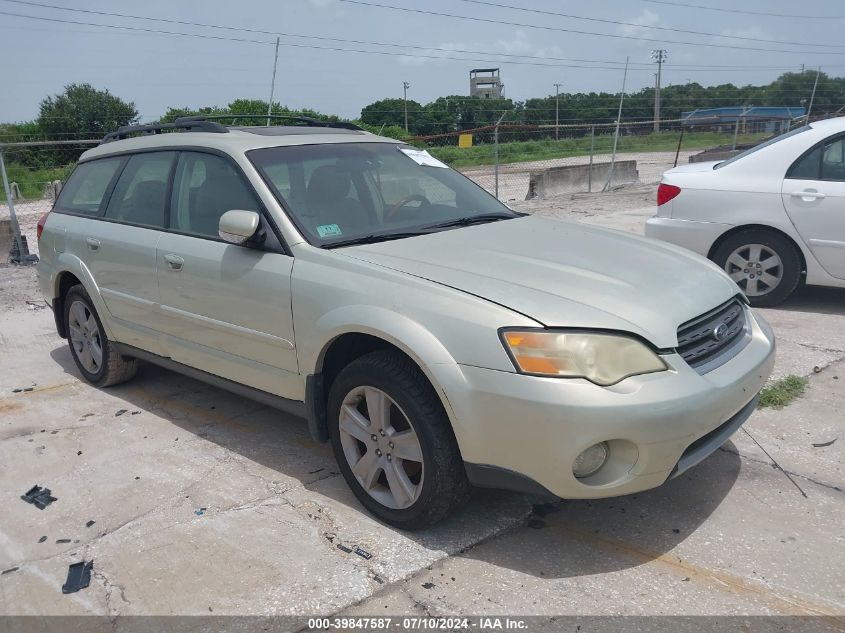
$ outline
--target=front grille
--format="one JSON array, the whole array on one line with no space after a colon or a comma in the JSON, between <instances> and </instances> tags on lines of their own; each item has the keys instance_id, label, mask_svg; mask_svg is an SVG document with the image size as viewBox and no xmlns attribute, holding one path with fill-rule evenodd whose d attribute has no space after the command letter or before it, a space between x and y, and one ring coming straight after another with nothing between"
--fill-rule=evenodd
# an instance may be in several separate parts
<instances>
[{"instance_id":1,"label":"front grille","mask_svg":"<svg viewBox=\"0 0 845 633\"><path fill-rule=\"evenodd\" d=\"M743 305L738 299L734 298L721 306L678 327L678 352L688 364L700 373L705 373L728 361L746 345L750 338L748 333L746 311Z\"/></svg>"}]
</instances>

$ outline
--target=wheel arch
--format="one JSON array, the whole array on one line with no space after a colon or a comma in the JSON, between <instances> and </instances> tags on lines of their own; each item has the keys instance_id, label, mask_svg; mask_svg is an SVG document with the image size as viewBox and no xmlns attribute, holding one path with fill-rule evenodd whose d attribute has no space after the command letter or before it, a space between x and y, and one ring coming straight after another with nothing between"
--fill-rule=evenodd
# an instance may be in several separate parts
<instances>
[{"instance_id":1,"label":"wheel arch","mask_svg":"<svg viewBox=\"0 0 845 633\"><path fill-rule=\"evenodd\" d=\"M418 323L406 318L397 318L395 311L385 315L378 314L381 310L370 308L366 319L358 320L356 324L336 325L316 352L312 360L304 364L306 376L306 407L310 434L317 441L325 442L328 438L326 406L328 394L334 379L341 369L357 358L374 351L385 349L394 350L404 355L420 369L437 395L451 422L455 416L443 388L433 373L431 366L451 365L457 369L457 363L438 339L433 334ZM390 316L389 327L378 327L372 322L382 316ZM322 321L333 321L331 312L318 322L318 331Z\"/></svg>"},{"instance_id":2,"label":"wheel arch","mask_svg":"<svg viewBox=\"0 0 845 633\"><path fill-rule=\"evenodd\" d=\"M779 235L789 241L795 248L799 256L801 263L801 274L806 276L807 268L807 258L803 248L792 236L780 229L769 225L757 224L747 224L734 227L726 231L715 240L708 251L707 257L712 260L716 252L725 241L731 237L740 233L751 230L757 230L764 231Z\"/></svg>"},{"instance_id":3,"label":"wheel arch","mask_svg":"<svg viewBox=\"0 0 845 633\"><path fill-rule=\"evenodd\" d=\"M82 285L88 294L99 316L105 333L110 339L115 340L109 321L107 308L100 294L99 289L91 273L81 260L67 253L62 253L56 264L59 271L55 275L53 282L53 301L52 305L58 334L63 338L67 337L64 324L64 299L70 288L76 285Z\"/></svg>"}]
</instances>

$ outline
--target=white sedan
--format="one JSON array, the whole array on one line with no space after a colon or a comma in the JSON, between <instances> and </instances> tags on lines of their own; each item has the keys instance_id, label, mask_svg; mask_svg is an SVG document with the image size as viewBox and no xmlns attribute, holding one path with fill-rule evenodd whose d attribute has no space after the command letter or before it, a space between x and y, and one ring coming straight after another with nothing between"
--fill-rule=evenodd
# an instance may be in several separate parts
<instances>
[{"instance_id":1,"label":"white sedan","mask_svg":"<svg viewBox=\"0 0 845 633\"><path fill-rule=\"evenodd\" d=\"M647 221L646 234L687 248L706 256L723 268L745 293L753 305L768 306L784 301L803 282L810 285L845 287L845 116L811 123L763 143L726 161L694 163L667 171L658 189L656 215Z\"/></svg>"}]
</instances>

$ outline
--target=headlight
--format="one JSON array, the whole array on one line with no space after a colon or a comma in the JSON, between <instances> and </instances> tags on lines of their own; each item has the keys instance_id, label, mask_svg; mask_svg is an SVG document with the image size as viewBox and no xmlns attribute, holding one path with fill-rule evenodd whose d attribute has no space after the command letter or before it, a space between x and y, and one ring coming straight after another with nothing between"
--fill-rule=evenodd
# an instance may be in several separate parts
<instances>
[{"instance_id":1,"label":"headlight","mask_svg":"<svg viewBox=\"0 0 845 633\"><path fill-rule=\"evenodd\" d=\"M572 378L581 377L603 386L612 385L630 376L666 370L667 366L655 353L637 339L621 335L597 333L529 330L503 330L502 339L520 373L535 375Z\"/></svg>"}]
</instances>

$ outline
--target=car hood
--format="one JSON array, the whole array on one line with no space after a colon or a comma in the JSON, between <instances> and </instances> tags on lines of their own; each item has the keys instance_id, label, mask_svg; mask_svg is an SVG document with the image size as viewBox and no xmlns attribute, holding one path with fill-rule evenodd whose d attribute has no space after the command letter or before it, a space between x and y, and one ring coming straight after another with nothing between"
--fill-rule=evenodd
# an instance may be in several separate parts
<instances>
[{"instance_id":1,"label":"car hood","mask_svg":"<svg viewBox=\"0 0 845 633\"><path fill-rule=\"evenodd\" d=\"M508 307L549 327L580 327L630 331L647 339L660 349L677 346L677 326L727 301L739 292L737 286L713 263L679 247L617 231L534 217L524 217L386 242L343 248L345 255L442 284Z\"/></svg>"},{"instance_id":2,"label":"car hood","mask_svg":"<svg viewBox=\"0 0 845 633\"><path fill-rule=\"evenodd\" d=\"M723 161L711 161L691 163L675 167L663 173L668 174L689 173L706 172L713 171L716 165Z\"/></svg>"}]
</instances>

